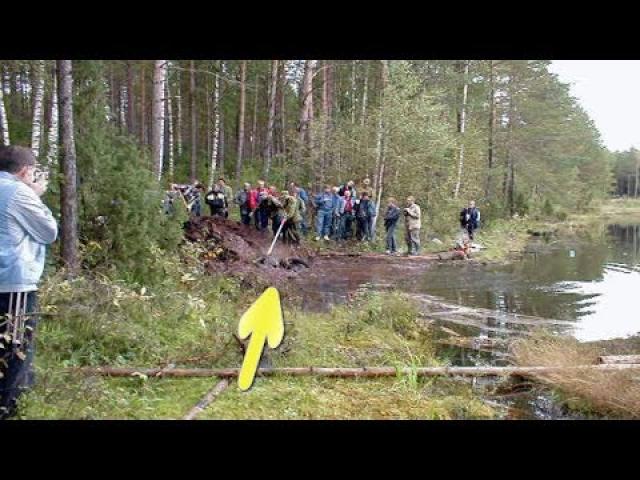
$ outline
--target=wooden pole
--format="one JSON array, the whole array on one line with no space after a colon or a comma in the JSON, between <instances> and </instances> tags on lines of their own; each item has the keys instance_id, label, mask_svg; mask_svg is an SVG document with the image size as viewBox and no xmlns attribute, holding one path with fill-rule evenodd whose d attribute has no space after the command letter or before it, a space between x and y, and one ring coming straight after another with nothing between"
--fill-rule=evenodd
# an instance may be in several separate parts
<instances>
[{"instance_id":1,"label":"wooden pole","mask_svg":"<svg viewBox=\"0 0 640 480\"><path fill-rule=\"evenodd\" d=\"M640 364L602 364L591 365L560 367L536 366L484 367L428 367L412 368L376 367L348 368L336 367L331 368L319 367L295 367L258 369L257 376L272 376L276 375L299 376L319 376L341 378L364 377L368 378L385 377L392 377L402 374L413 374L426 377L447 376L468 376L472 377L487 376L532 376L542 374L565 372L594 371L611 371L640 370ZM164 370L160 368L93 367L81 367L66 370L87 375L97 375L115 377L127 377L143 375L147 376L192 378L200 377L236 378L239 374L240 368L199 369L185 369L177 368L170 370Z\"/></svg>"},{"instance_id":2,"label":"wooden pole","mask_svg":"<svg viewBox=\"0 0 640 480\"><path fill-rule=\"evenodd\" d=\"M619 355L617 356L600 356L597 361L601 364L640 364L640 355Z\"/></svg>"},{"instance_id":3,"label":"wooden pole","mask_svg":"<svg viewBox=\"0 0 640 480\"><path fill-rule=\"evenodd\" d=\"M229 385L229 380L224 379L218 383L199 401L197 405L192 408L182 420L194 420L199 413L200 413L217 398L217 396L225 390Z\"/></svg>"}]
</instances>

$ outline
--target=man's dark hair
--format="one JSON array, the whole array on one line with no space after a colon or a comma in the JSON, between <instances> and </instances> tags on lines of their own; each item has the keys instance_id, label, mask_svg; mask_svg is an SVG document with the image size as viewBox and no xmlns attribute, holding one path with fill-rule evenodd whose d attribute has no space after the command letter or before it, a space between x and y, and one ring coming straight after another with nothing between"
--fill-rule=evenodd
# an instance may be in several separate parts
<instances>
[{"instance_id":1,"label":"man's dark hair","mask_svg":"<svg viewBox=\"0 0 640 480\"><path fill-rule=\"evenodd\" d=\"M0 146L0 171L5 171L14 174L18 173L24 166L32 166L36 164L35 158L31 150L27 148L18 146Z\"/></svg>"}]
</instances>

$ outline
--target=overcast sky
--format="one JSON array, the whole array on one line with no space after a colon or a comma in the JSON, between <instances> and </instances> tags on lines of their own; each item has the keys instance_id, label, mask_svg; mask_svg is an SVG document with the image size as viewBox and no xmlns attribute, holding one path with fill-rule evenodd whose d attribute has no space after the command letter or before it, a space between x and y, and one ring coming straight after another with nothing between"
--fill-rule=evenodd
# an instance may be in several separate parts
<instances>
[{"instance_id":1,"label":"overcast sky","mask_svg":"<svg viewBox=\"0 0 640 480\"><path fill-rule=\"evenodd\" d=\"M604 144L611 150L626 150L633 146L640 148L640 82L640 61L634 60L625 61L615 60L553 60L551 70L559 75L561 80L572 85L572 94L579 99L601 133Z\"/></svg>"}]
</instances>

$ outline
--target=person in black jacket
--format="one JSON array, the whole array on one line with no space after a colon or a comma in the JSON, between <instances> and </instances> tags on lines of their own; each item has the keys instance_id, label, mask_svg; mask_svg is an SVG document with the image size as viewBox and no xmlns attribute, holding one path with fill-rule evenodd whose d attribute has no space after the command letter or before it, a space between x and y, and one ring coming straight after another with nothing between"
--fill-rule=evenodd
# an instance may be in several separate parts
<instances>
[{"instance_id":1,"label":"person in black jacket","mask_svg":"<svg viewBox=\"0 0 640 480\"><path fill-rule=\"evenodd\" d=\"M211 216L216 216L216 215L224 217L225 216L225 212L228 208L228 202L222 190L219 185L215 185L211 191L206 195L205 200L207 204L210 208L210 212Z\"/></svg>"},{"instance_id":2,"label":"person in black jacket","mask_svg":"<svg viewBox=\"0 0 640 480\"><path fill-rule=\"evenodd\" d=\"M474 231L479 228L480 220L480 212L475 205L475 201L471 200L467 208L463 208L460 213L460 222L462 229L466 230L471 241L474 239Z\"/></svg>"},{"instance_id":3,"label":"person in black jacket","mask_svg":"<svg viewBox=\"0 0 640 480\"><path fill-rule=\"evenodd\" d=\"M389 198L387 210L384 217L384 224L386 232L386 246L387 248L386 253L392 255L397 253L397 248L395 236L395 230L400 217L401 212L394 198Z\"/></svg>"}]
</instances>

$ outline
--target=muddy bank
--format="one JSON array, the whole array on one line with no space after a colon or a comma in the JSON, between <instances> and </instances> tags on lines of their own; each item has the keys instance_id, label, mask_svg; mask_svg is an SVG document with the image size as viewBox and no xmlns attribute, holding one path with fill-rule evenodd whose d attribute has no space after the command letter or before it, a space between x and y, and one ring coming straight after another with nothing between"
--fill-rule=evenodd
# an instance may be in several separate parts
<instances>
[{"instance_id":1,"label":"muddy bank","mask_svg":"<svg viewBox=\"0 0 640 480\"><path fill-rule=\"evenodd\" d=\"M247 286L255 287L267 285L282 286L285 281L296 277L300 272L311 267L315 254L312 250L303 245L299 246L284 245L281 240L277 242L271 255L267 256L273 237L270 230L259 232L252 226L246 226L238 222L218 217L203 216L191 219L185 225L185 239L198 246L198 258L207 274L227 274L239 279Z\"/></svg>"}]
</instances>

